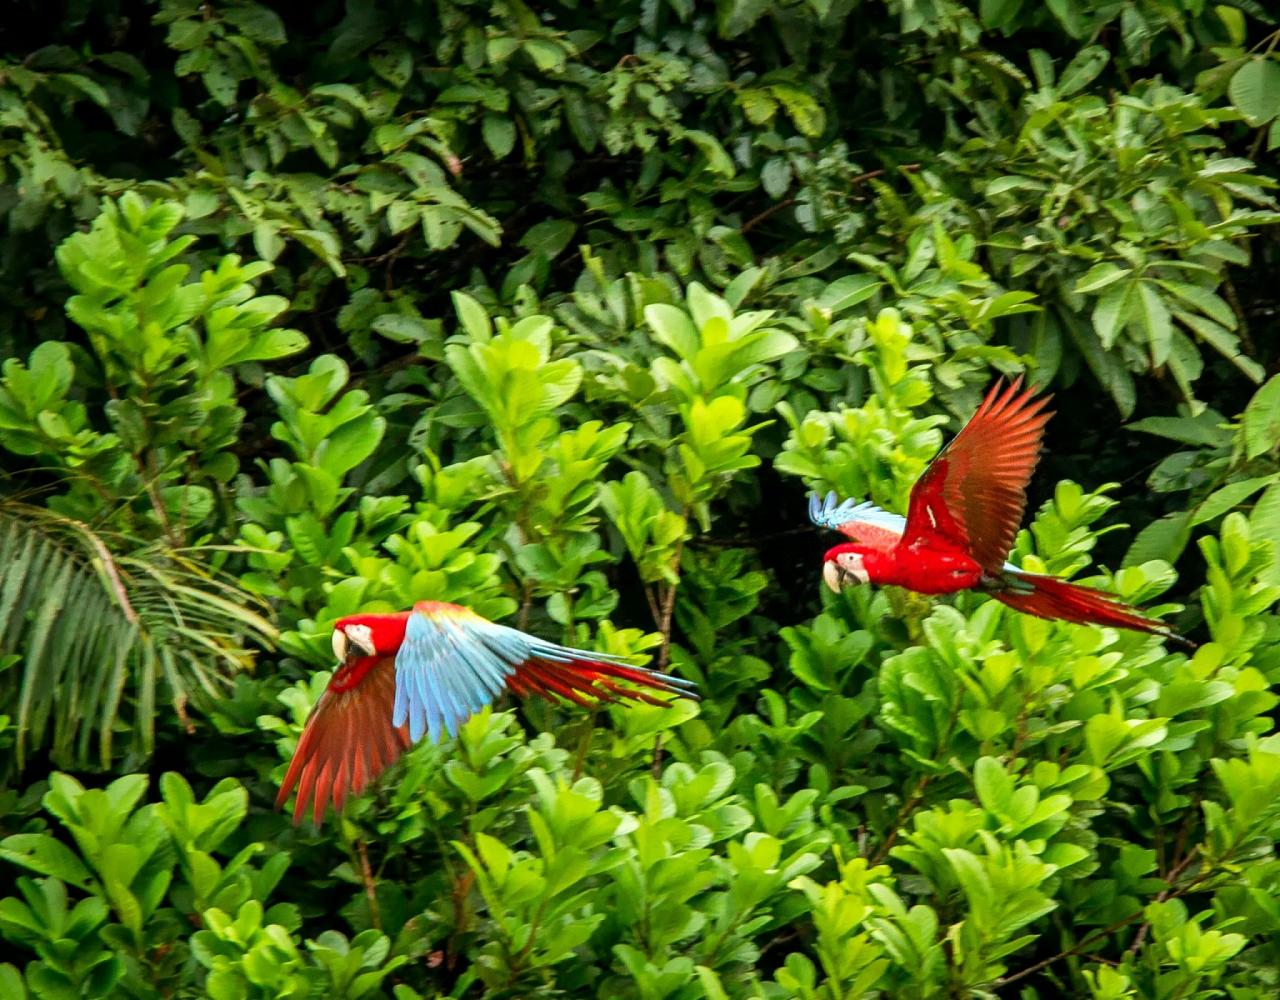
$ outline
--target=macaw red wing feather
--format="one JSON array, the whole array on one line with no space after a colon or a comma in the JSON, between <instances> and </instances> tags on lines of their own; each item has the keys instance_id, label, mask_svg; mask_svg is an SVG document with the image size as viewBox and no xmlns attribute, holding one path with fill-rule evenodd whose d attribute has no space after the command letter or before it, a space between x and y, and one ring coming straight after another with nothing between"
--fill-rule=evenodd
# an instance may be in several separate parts
<instances>
[{"instance_id":1,"label":"macaw red wing feather","mask_svg":"<svg viewBox=\"0 0 1280 1000\"><path fill-rule=\"evenodd\" d=\"M314 822L320 823L330 803L339 812L348 794L356 794L394 762L409 745L408 727L392 725L392 711L395 695L394 657L385 656L364 667L363 675L350 685L352 666L339 670L309 716L277 796L277 808L284 804L296 784L298 792L293 819L297 824L310 805Z\"/></svg>"},{"instance_id":2,"label":"macaw red wing feather","mask_svg":"<svg viewBox=\"0 0 1280 1000\"><path fill-rule=\"evenodd\" d=\"M938 455L912 489L903 543L908 545L940 538L966 551L986 572L999 573L1013 544L1025 509L1027 484L1039 458L1045 425L1052 414L1043 410L1051 396L1036 397L1034 389L1021 390L1021 376L1006 387L1000 381L992 388L975 414L942 452Z\"/></svg>"},{"instance_id":3,"label":"macaw red wing feather","mask_svg":"<svg viewBox=\"0 0 1280 1000\"><path fill-rule=\"evenodd\" d=\"M586 707L626 700L632 700L666 707L671 701L653 695L642 689L647 686L655 690L692 697L691 693L655 686L652 671L583 658L566 663L534 658L521 663L507 682L511 690L523 697L535 694L548 698L558 697ZM619 679L638 686L632 687L618 683Z\"/></svg>"}]
</instances>

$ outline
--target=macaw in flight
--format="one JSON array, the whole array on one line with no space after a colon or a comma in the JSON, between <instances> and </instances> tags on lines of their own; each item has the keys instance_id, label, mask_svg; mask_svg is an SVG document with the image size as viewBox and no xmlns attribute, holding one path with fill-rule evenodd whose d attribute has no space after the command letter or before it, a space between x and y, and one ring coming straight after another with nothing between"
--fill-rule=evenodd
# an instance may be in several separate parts
<instances>
[{"instance_id":1,"label":"macaw in flight","mask_svg":"<svg viewBox=\"0 0 1280 1000\"><path fill-rule=\"evenodd\" d=\"M810 496L810 518L815 524L840 531L852 541L832 547L824 556L823 579L834 592L851 583L891 584L924 594L948 594L972 588L989 594L1015 610L1044 618L1112 626L1156 634L1194 648L1193 644L1160 621L1147 617L1108 593L1049 576L1026 572L1006 561L1024 513L1027 484L1039 458L1050 396L1035 397L1034 389L1021 390L1021 376L1007 387L999 380L964 427L932 462L911 490L907 517L885 511L868 502L838 501L833 491L821 502L816 494Z\"/></svg>"},{"instance_id":2,"label":"macaw in flight","mask_svg":"<svg viewBox=\"0 0 1280 1000\"><path fill-rule=\"evenodd\" d=\"M523 697L535 694L588 706L627 699L663 706L669 702L648 692L696 699L692 682L626 663L620 656L568 648L492 622L461 605L423 600L410 611L388 614L358 614L337 620L331 641L339 666L307 720L275 802L278 809L296 786L295 825L309 806L318 825L331 802L339 812L348 794L357 794L425 734L437 742L443 732L454 737L463 721L508 690Z\"/></svg>"}]
</instances>

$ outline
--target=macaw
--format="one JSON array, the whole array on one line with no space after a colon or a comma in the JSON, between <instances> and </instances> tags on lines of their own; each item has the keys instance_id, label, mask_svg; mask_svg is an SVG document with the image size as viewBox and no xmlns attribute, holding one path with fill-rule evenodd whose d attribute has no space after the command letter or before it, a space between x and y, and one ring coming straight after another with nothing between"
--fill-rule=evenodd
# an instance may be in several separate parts
<instances>
[{"instance_id":1,"label":"macaw","mask_svg":"<svg viewBox=\"0 0 1280 1000\"><path fill-rule=\"evenodd\" d=\"M648 692L697 699L692 682L627 663L621 656L571 649L489 621L463 606L423 600L409 612L357 614L336 621L331 646L340 664L307 720L275 802L281 807L296 785L298 792L293 819L298 823L309 804L319 825L330 803L339 811L349 793L357 794L425 734L437 742L443 732L455 736L462 722L507 690L523 697L535 694L591 706L624 698L662 706L668 702Z\"/></svg>"},{"instance_id":2,"label":"macaw","mask_svg":"<svg viewBox=\"0 0 1280 1000\"><path fill-rule=\"evenodd\" d=\"M1026 572L1006 561L1024 512L1027 485L1039 457L1045 425L1052 414L1044 409L1052 396L1035 397L1034 389L1021 390L1021 377L1006 387L1001 380L994 385L974 415L913 485L906 518L869 503L839 502L833 491L821 502L816 494L810 496L810 518L815 524L840 531L852 541L832 547L824 556L823 579L837 593L846 583L892 584L924 594L948 594L972 588L989 594L1013 609L1043 618L1107 625L1155 634L1194 647L1192 642L1105 592L1054 577Z\"/></svg>"}]
</instances>

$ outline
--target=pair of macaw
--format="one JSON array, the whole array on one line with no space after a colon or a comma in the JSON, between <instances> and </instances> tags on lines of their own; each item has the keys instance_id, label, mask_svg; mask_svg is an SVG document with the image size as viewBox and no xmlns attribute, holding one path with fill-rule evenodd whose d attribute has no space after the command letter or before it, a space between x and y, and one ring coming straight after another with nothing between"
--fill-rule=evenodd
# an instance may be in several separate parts
<instances>
[{"instance_id":1,"label":"pair of macaw","mask_svg":"<svg viewBox=\"0 0 1280 1000\"><path fill-rule=\"evenodd\" d=\"M296 786L295 823L310 805L317 824L331 803L339 811L348 794L357 793L423 736L455 735L462 722L505 692L565 699L586 706L626 699L665 705L664 696L697 698L691 682L628 663L620 657L568 648L494 623L459 605L421 601L408 613L351 615L337 621L331 640L339 666L307 722L279 792L278 807ZM997 382L973 417L913 485L906 518L865 503L811 497L810 516L816 525L838 530L852 540L826 552L822 579L836 592L849 583L891 584L926 594L944 594L977 588L1016 610L1040 617L1129 628L1187 642L1159 621L1144 616L1107 593L1048 576L1024 572L1006 561L1025 509L1025 490L1041 449L1049 397L1037 397L1018 380L1006 387Z\"/></svg>"}]
</instances>

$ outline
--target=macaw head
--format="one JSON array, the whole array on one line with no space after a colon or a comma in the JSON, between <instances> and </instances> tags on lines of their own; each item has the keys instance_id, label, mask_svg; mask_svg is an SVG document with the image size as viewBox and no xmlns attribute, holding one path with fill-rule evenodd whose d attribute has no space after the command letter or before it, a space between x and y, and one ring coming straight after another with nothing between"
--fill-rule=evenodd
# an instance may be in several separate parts
<instances>
[{"instance_id":1,"label":"macaw head","mask_svg":"<svg viewBox=\"0 0 1280 1000\"><path fill-rule=\"evenodd\" d=\"M839 592L845 585L870 583L870 575L865 564L865 558L869 551L868 547L855 543L843 543L832 548L824 555L823 576L824 581L834 592Z\"/></svg>"},{"instance_id":2,"label":"macaw head","mask_svg":"<svg viewBox=\"0 0 1280 1000\"><path fill-rule=\"evenodd\" d=\"M340 664L344 664L351 660L393 654L398 651L404 640L409 612L392 614L361 614L344 617L336 621L332 637L332 648Z\"/></svg>"}]
</instances>

